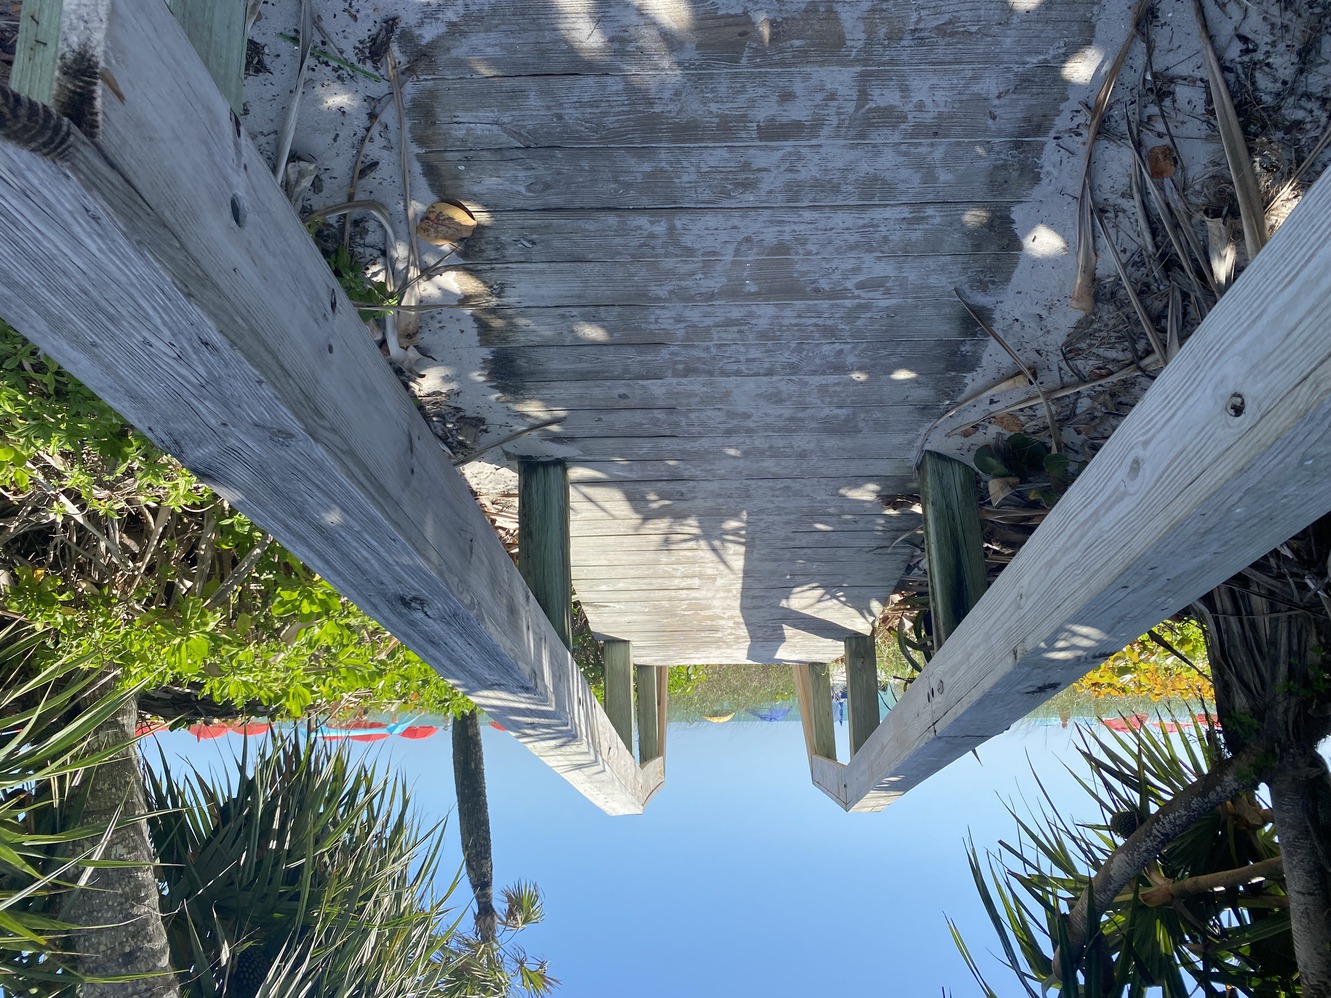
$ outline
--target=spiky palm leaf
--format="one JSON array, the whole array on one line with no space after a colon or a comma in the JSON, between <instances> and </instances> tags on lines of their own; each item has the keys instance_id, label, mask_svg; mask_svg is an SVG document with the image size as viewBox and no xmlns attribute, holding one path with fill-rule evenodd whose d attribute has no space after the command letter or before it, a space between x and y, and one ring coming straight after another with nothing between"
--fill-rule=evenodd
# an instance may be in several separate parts
<instances>
[{"instance_id":1,"label":"spiky palm leaf","mask_svg":"<svg viewBox=\"0 0 1331 998\"><path fill-rule=\"evenodd\" d=\"M1039 812L1025 818L1009 807L1021 833L1015 843L1000 842L1000 853L989 855L987 872L972 841L968 849L974 882L1002 944L1007 966L1016 972L1029 996L1053 985L1067 995L1144 995L1153 992L1176 998L1194 993L1200 980L1214 988L1235 987L1250 995L1278 998L1294 993L1294 963L1278 885L1269 880L1256 890L1211 891L1170 900L1169 885L1202 874L1241 869L1279 855L1278 846L1257 799L1247 794L1199 820L1171 842L1101 916L1088 921L1099 930L1078 965L1066 965L1066 913L1118 846L1112 827L1125 812L1143 819L1203 775L1222 754L1217 734L1207 728L1200 738L1173 737L1147 727L1131 732L1103 732L1084 737L1080 753L1088 770L1074 777L1100 807L1102 822L1073 823L1060 814L1042 785ZM953 925L953 938L978 982L989 991L968 948Z\"/></svg>"},{"instance_id":2,"label":"spiky palm leaf","mask_svg":"<svg viewBox=\"0 0 1331 998\"><path fill-rule=\"evenodd\" d=\"M108 829L84 825L80 817L80 796L74 778L120 751L121 745L93 748L92 734L133 697L133 692L105 688L105 674L87 658L61 657L51 644L49 635L8 617L0 632L0 986L9 994L37 996L67 994L77 977L66 958L68 923L60 916L63 892L94 853Z\"/></svg>"},{"instance_id":3,"label":"spiky palm leaf","mask_svg":"<svg viewBox=\"0 0 1331 998\"><path fill-rule=\"evenodd\" d=\"M421 827L412 815L405 785L353 762L343 748L329 748L295 732L271 740L233 785L217 786L197 771L177 779L163 759L159 774L148 773L149 797L160 812L152 821L152 833L164 866L166 921L176 964L192 975L194 993L205 996L315 995L326 996L445 996L457 969L446 893L438 898L432 889L439 861L437 829Z\"/></svg>"}]
</instances>

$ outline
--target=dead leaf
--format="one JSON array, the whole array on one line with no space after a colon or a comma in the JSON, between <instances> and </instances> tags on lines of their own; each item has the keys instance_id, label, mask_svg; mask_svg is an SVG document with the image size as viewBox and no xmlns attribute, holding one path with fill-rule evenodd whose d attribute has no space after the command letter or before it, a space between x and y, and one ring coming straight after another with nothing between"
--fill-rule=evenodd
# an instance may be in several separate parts
<instances>
[{"instance_id":1,"label":"dead leaf","mask_svg":"<svg viewBox=\"0 0 1331 998\"><path fill-rule=\"evenodd\" d=\"M979 426L973 424L966 427L959 431L959 435L964 438L971 436L979 431Z\"/></svg>"},{"instance_id":2,"label":"dead leaf","mask_svg":"<svg viewBox=\"0 0 1331 998\"><path fill-rule=\"evenodd\" d=\"M1018 477L1013 476L1009 477L999 477L988 479L988 489L992 506L998 506L1002 500L1012 493L1020 482Z\"/></svg>"},{"instance_id":3,"label":"dead leaf","mask_svg":"<svg viewBox=\"0 0 1331 998\"><path fill-rule=\"evenodd\" d=\"M1009 433L1017 433L1023 431L1023 424L1020 419L1008 413L1000 413L992 418L991 422L997 427Z\"/></svg>"},{"instance_id":4,"label":"dead leaf","mask_svg":"<svg viewBox=\"0 0 1331 998\"><path fill-rule=\"evenodd\" d=\"M1173 149L1168 145L1157 145L1150 148L1147 153L1147 157L1150 177L1157 180L1166 179L1174 176L1177 171L1177 161Z\"/></svg>"}]
</instances>

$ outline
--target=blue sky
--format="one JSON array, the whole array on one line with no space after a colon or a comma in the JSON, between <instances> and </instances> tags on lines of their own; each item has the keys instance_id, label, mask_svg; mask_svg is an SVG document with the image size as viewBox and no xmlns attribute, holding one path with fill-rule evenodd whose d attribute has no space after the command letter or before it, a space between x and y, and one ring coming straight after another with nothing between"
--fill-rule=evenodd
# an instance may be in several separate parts
<instances>
[{"instance_id":1,"label":"blue sky","mask_svg":"<svg viewBox=\"0 0 1331 998\"><path fill-rule=\"evenodd\" d=\"M847 815L810 785L799 722L671 725L666 785L641 817L605 817L505 733L485 729L496 887L521 879L538 882L545 895L547 920L518 937L529 953L548 958L566 996L665 998L749 995L779 998L840 995L938 996L945 987L958 997L978 993L949 936L944 911L959 923L973 950L989 949L994 941L971 881L963 847L968 832L983 848L1015 833L1000 797L1035 797L1032 763L1055 798L1083 808L1073 816L1097 818L1060 764L1075 757L1073 729L1026 722L980 749L980 762L968 755L879 814ZM415 800L429 819L446 816L454 806L449 739L444 735L416 742L396 738L356 749L398 768L415 786ZM207 760L240 745L236 737L201 743L181 732L165 737L168 750ZM445 870L461 864L455 825L446 827ZM1019 988L995 963L990 983Z\"/></svg>"}]
</instances>

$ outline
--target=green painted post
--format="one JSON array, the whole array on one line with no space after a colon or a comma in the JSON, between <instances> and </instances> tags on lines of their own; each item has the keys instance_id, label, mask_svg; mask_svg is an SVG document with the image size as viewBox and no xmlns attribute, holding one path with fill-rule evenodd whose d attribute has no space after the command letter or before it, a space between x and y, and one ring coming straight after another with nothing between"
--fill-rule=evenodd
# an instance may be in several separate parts
<instances>
[{"instance_id":1,"label":"green painted post","mask_svg":"<svg viewBox=\"0 0 1331 998\"><path fill-rule=\"evenodd\" d=\"M169 0L168 4L175 18L181 25L220 91L237 114L242 113L244 72L247 41L246 24L246 0Z\"/></svg>"},{"instance_id":2,"label":"green painted post","mask_svg":"<svg viewBox=\"0 0 1331 998\"><path fill-rule=\"evenodd\" d=\"M847 688L851 757L855 754L877 727L880 722L875 642L872 635L855 635L844 640L845 658L847 673Z\"/></svg>"},{"instance_id":3,"label":"green painted post","mask_svg":"<svg viewBox=\"0 0 1331 998\"><path fill-rule=\"evenodd\" d=\"M929 583L929 593L935 648L939 649L986 590L986 577L975 471L969 466L939 453L926 450L919 469Z\"/></svg>"},{"instance_id":4,"label":"green painted post","mask_svg":"<svg viewBox=\"0 0 1331 998\"><path fill-rule=\"evenodd\" d=\"M572 589L570 555L569 492L566 470L563 461L522 460L519 464L519 571L566 647L572 648Z\"/></svg>"},{"instance_id":5,"label":"green painted post","mask_svg":"<svg viewBox=\"0 0 1331 998\"><path fill-rule=\"evenodd\" d=\"M604 642L605 688L605 710L612 724L627 747L632 751L634 702L633 691L633 669L630 642L610 639Z\"/></svg>"},{"instance_id":6,"label":"green painted post","mask_svg":"<svg viewBox=\"0 0 1331 998\"><path fill-rule=\"evenodd\" d=\"M637 719L640 765L662 755L659 728L661 687L658 681L657 668L652 666L636 666L637 684Z\"/></svg>"}]
</instances>

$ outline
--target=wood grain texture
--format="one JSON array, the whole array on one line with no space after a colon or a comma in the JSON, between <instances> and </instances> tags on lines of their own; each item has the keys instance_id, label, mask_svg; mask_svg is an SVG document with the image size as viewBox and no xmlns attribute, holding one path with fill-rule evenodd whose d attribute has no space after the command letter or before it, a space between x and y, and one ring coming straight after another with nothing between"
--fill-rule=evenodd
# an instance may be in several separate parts
<instances>
[{"instance_id":1,"label":"wood grain texture","mask_svg":"<svg viewBox=\"0 0 1331 998\"><path fill-rule=\"evenodd\" d=\"M794 665L798 705L805 736L807 752L811 760L816 756L836 760L836 751L833 725L830 674L826 664Z\"/></svg>"},{"instance_id":2,"label":"wood grain texture","mask_svg":"<svg viewBox=\"0 0 1331 998\"><path fill-rule=\"evenodd\" d=\"M843 342L888 342L915 339L975 339L979 330L949 289L945 297L913 302L794 302L773 306L733 303L710 304L604 305L593 308L509 308L475 309L470 312L481 346L621 344L762 344L786 341L796 329L806 339Z\"/></svg>"},{"instance_id":3,"label":"wood grain texture","mask_svg":"<svg viewBox=\"0 0 1331 998\"><path fill-rule=\"evenodd\" d=\"M1016 232L1008 205L978 202L962 203L827 207L808 207L797 210L765 208L747 210L651 209L621 212L562 210L481 212L480 226L461 248L460 256L466 265L501 264L647 262L659 259L720 258L790 258L805 261L826 257L929 258L968 253L1008 253L1021 251L1021 235Z\"/></svg>"},{"instance_id":4,"label":"wood grain texture","mask_svg":"<svg viewBox=\"0 0 1331 998\"><path fill-rule=\"evenodd\" d=\"M165 5L145 0L116 0L110 9L104 52L122 96L103 105L98 151L80 143L60 165L0 142L0 263L4 317L420 654L599 806L616 813L640 812L648 787L467 491L392 373L377 355L362 325Z\"/></svg>"},{"instance_id":5,"label":"wood grain texture","mask_svg":"<svg viewBox=\"0 0 1331 998\"><path fill-rule=\"evenodd\" d=\"M987 584L983 539L979 514L977 475L973 468L942 454L926 450L919 468L926 554L929 576L929 599L935 649L942 645L982 596Z\"/></svg>"},{"instance_id":6,"label":"wood grain texture","mask_svg":"<svg viewBox=\"0 0 1331 998\"><path fill-rule=\"evenodd\" d=\"M999 731L1133 638L1235 573L1331 509L1324 471L1331 459L1331 363L1331 246L1324 237L1331 220L1331 177L1323 175L1163 373L1013 561L948 640L828 793L856 809L878 809Z\"/></svg>"},{"instance_id":7,"label":"wood grain texture","mask_svg":"<svg viewBox=\"0 0 1331 998\"><path fill-rule=\"evenodd\" d=\"M1031 108L1060 103L1068 87L1059 66L998 66L987 60L943 74L922 74L915 65L880 68L825 67L739 73L728 71L618 75L565 74L531 78L427 79L416 85L412 107L416 144L426 150L525 148L548 146L582 147L815 143L834 141L877 141L888 131L899 141L933 141L1022 138L1032 134Z\"/></svg>"},{"instance_id":8,"label":"wood grain texture","mask_svg":"<svg viewBox=\"0 0 1331 998\"><path fill-rule=\"evenodd\" d=\"M1008 204L1037 179L1044 138L917 143L835 142L818 145L613 147L591 150L559 147L424 152L418 158L432 189L456 192L466 203L507 210L768 207L779 205L794 209L811 206L991 201Z\"/></svg>"},{"instance_id":9,"label":"wood grain texture","mask_svg":"<svg viewBox=\"0 0 1331 998\"><path fill-rule=\"evenodd\" d=\"M847 681L847 712L849 720L850 751L852 758L879 724L878 680L875 643L872 635L857 635L844 641Z\"/></svg>"},{"instance_id":10,"label":"wood grain texture","mask_svg":"<svg viewBox=\"0 0 1331 998\"><path fill-rule=\"evenodd\" d=\"M725 399L720 379L731 385L737 401L745 400L746 379L798 378L788 383L774 382L785 391L784 400L789 406L812 405L801 394L805 378L840 376L844 392L865 385L857 402L886 404L897 400L892 391L929 375L952 384L960 371L976 362L985 345L979 340L918 340L882 343L849 343L805 339L796 330L786 341L766 344L648 345L523 346L494 348L488 374L491 382L504 387L509 380L529 385L589 381L604 383L612 372L635 371L631 385L619 378L619 392L628 392L635 407L647 407L647 400L631 394L640 387L651 388L650 381L665 380L698 382L698 389L689 393L681 383L670 385L675 405L688 405L696 398Z\"/></svg>"},{"instance_id":11,"label":"wood grain texture","mask_svg":"<svg viewBox=\"0 0 1331 998\"><path fill-rule=\"evenodd\" d=\"M493 264L454 268L455 281L464 289L463 306L481 308L592 307L602 305L668 305L680 302L703 304L737 302L754 305L782 304L809 300L891 302L897 303L940 298L946 290L959 285L984 290L995 287L996 279L1013 271L1019 254L1003 252L934 256L925 267L918 258L895 256L825 256L818 258L739 256L728 258L640 261L619 265L599 263Z\"/></svg>"},{"instance_id":12,"label":"wood grain texture","mask_svg":"<svg viewBox=\"0 0 1331 998\"><path fill-rule=\"evenodd\" d=\"M572 610L572 581L570 565L570 515L568 478L563 461L526 460L519 463L518 548L518 565L520 573L565 647L571 650L573 635Z\"/></svg>"},{"instance_id":13,"label":"wood grain texture","mask_svg":"<svg viewBox=\"0 0 1331 998\"><path fill-rule=\"evenodd\" d=\"M605 687L605 707L606 713L625 746L631 750L633 746L634 696L634 669L632 659L631 644L627 641L607 640L604 645Z\"/></svg>"},{"instance_id":14,"label":"wood grain texture","mask_svg":"<svg viewBox=\"0 0 1331 998\"><path fill-rule=\"evenodd\" d=\"M777 0L760 10L697 4L463 0L432 10L428 35L403 40L421 80L410 117L422 167L435 192L466 201L481 221L452 277L488 358L469 353L465 363L502 399L531 420L563 416L562 424L509 446L508 454L558 453L570 465L574 576L598 632L632 641L639 662L826 661L840 656L842 639L867 631L905 561L916 521L883 516L878 497L917 490L910 460L921 432L958 397L981 354L990 348L952 294L957 285L982 301L1007 288L1028 234L1013 223L1013 207L1029 197L1055 116L1071 95L1065 61L1094 40L1092 0L1060 0L1028 14L989 0L906 5L863 0Z\"/></svg>"},{"instance_id":15,"label":"wood grain texture","mask_svg":"<svg viewBox=\"0 0 1331 998\"><path fill-rule=\"evenodd\" d=\"M658 682L659 670L653 667L640 665L635 668L637 700L636 713L638 733L639 762L645 763L662 755L662 734L664 730L663 703L664 683Z\"/></svg>"},{"instance_id":16,"label":"wood grain texture","mask_svg":"<svg viewBox=\"0 0 1331 998\"><path fill-rule=\"evenodd\" d=\"M685 6L663 2L609 6L589 0L575 0L555 6L534 0L467 0L431 9L430 39L412 57L424 76L478 77L578 73L624 74L679 71L681 67L730 69L905 66L949 69L998 61L1060 66L1084 45L1098 8L1089 0L1048 1L1027 12L983 0L958 0L926 5L886 5L868 0L839 0L834 4L784 0L746 11L711 0Z\"/></svg>"}]
</instances>

